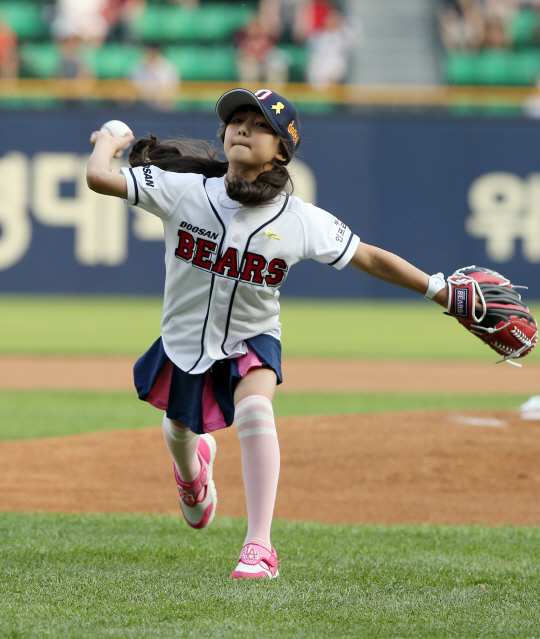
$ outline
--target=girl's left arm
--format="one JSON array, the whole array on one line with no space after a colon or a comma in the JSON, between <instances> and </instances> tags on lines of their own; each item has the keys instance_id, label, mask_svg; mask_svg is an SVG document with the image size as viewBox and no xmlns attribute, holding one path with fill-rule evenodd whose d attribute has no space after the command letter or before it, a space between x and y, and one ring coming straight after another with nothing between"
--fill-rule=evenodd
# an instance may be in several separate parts
<instances>
[{"instance_id":1,"label":"girl's left arm","mask_svg":"<svg viewBox=\"0 0 540 639\"><path fill-rule=\"evenodd\" d=\"M423 295L427 292L429 281L428 275L399 256L374 246L360 242L350 264L360 270L374 277L416 292ZM434 301L446 308L448 300L448 285L433 297Z\"/></svg>"}]
</instances>

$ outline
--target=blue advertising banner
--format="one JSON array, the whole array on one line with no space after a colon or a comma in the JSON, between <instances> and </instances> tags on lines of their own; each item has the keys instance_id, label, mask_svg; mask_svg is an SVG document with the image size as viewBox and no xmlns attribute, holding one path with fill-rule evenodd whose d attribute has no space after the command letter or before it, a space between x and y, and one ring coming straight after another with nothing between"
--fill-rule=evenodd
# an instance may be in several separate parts
<instances>
[{"instance_id":1,"label":"blue advertising banner","mask_svg":"<svg viewBox=\"0 0 540 639\"><path fill-rule=\"evenodd\" d=\"M339 117L302 117L303 138L297 163L291 167L299 196L328 210L351 227L364 241L395 252L429 273L440 271L450 275L457 267L476 264L499 270L518 284L529 285L528 299L540 299L540 128L534 120L494 120ZM214 141L219 122L215 116L119 112L63 112L2 113L0 126L0 292L159 294L163 291L163 246L160 220L117 199L93 194L85 184L85 166L90 151L89 134L107 120L117 118L127 121L138 138L152 132L162 138L186 136ZM350 266L339 272L310 260L293 267L282 290L285 294L302 296L355 297L410 297L415 295L359 273Z\"/></svg>"}]
</instances>

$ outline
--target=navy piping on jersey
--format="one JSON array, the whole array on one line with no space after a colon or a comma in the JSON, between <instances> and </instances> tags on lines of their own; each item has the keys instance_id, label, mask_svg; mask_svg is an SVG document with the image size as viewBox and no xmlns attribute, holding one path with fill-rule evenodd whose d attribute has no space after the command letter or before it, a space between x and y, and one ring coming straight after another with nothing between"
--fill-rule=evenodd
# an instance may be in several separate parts
<instances>
[{"instance_id":1,"label":"navy piping on jersey","mask_svg":"<svg viewBox=\"0 0 540 639\"><path fill-rule=\"evenodd\" d=\"M187 372L191 372L198 364L202 357L204 352L204 339L208 321L214 285L216 275L212 272L209 296L207 310L203 325L203 328L201 336L201 352L196 362ZM210 199L205 187L207 178L204 178L203 185L207 198L214 213L221 224L223 232L221 241L218 250L218 256L221 255L222 248L226 232L225 226Z\"/></svg>"},{"instance_id":2,"label":"navy piping on jersey","mask_svg":"<svg viewBox=\"0 0 540 639\"><path fill-rule=\"evenodd\" d=\"M350 232L350 236L348 241L343 251L338 258L330 263L327 264L330 266L332 266L341 260L347 251L352 240L353 234L354 233Z\"/></svg>"},{"instance_id":3,"label":"navy piping on jersey","mask_svg":"<svg viewBox=\"0 0 540 639\"><path fill-rule=\"evenodd\" d=\"M138 188L137 182L133 172L132 168L129 168L129 171L132 177L134 184L135 196L135 200L133 204L133 205L137 205L139 201L139 197Z\"/></svg>"},{"instance_id":4,"label":"navy piping on jersey","mask_svg":"<svg viewBox=\"0 0 540 639\"><path fill-rule=\"evenodd\" d=\"M243 269L247 253L252 237L263 228L278 218L284 211L288 203L289 197L287 193L283 206L278 213L270 220L266 222L256 229L248 238L241 262L241 272ZM237 280L233 289L230 302L225 330L224 334L224 338L221 345L221 349L225 356L229 354L225 351L224 347L228 334L234 299L239 282L239 280Z\"/></svg>"}]
</instances>

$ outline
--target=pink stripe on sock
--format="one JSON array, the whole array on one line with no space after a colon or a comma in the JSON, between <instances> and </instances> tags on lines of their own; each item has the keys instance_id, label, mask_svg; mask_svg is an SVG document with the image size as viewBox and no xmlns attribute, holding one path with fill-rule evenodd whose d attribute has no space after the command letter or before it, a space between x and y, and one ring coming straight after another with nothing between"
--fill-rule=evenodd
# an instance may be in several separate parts
<instances>
[{"instance_id":1,"label":"pink stripe on sock","mask_svg":"<svg viewBox=\"0 0 540 639\"><path fill-rule=\"evenodd\" d=\"M271 429L275 432L275 424L272 404L269 399L263 396L255 395L243 399L237 404L235 414L236 429L239 435L246 430L255 427L262 427ZM251 414L252 416L244 422L243 418Z\"/></svg>"},{"instance_id":2,"label":"pink stripe on sock","mask_svg":"<svg viewBox=\"0 0 540 639\"><path fill-rule=\"evenodd\" d=\"M169 360L163 367L160 372L150 392L147 397L146 401L155 407L161 410L166 410L168 406L173 367L173 363Z\"/></svg>"}]
</instances>

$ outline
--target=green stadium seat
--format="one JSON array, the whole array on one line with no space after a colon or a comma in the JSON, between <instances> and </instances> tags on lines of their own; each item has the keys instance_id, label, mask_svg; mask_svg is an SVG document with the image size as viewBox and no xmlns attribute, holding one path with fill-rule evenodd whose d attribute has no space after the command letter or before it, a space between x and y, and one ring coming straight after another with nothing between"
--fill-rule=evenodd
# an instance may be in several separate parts
<instances>
[{"instance_id":1,"label":"green stadium seat","mask_svg":"<svg viewBox=\"0 0 540 639\"><path fill-rule=\"evenodd\" d=\"M301 82L305 80L307 63L309 58L309 51L305 46L292 44L280 44L278 48L282 50L288 55L289 73L289 80L295 82Z\"/></svg>"},{"instance_id":2,"label":"green stadium seat","mask_svg":"<svg viewBox=\"0 0 540 639\"><path fill-rule=\"evenodd\" d=\"M145 42L157 43L191 39L192 34L195 28L195 17L198 11L193 8L187 8L176 5L148 5L143 13L134 24L133 28L135 35Z\"/></svg>"},{"instance_id":3,"label":"green stadium seat","mask_svg":"<svg viewBox=\"0 0 540 639\"><path fill-rule=\"evenodd\" d=\"M236 31L244 27L250 19L255 13L254 6L248 5L220 4L217 3L213 4L202 5L197 13L194 38L201 41L223 41L231 38Z\"/></svg>"},{"instance_id":4,"label":"green stadium seat","mask_svg":"<svg viewBox=\"0 0 540 639\"><path fill-rule=\"evenodd\" d=\"M134 32L143 42L161 43L166 42L214 42L229 39L236 30L243 27L255 11L252 5L234 5L215 3L205 4L198 8L184 7L177 5L165 5L149 4L133 26Z\"/></svg>"},{"instance_id":5,"label":"green stadium seat","mask_svg":"<svg viewBox=\"0 0 540 639\"><path fill-rule=\"evenodd\" d=\"M141 61L142 55L142 49L138 46L111 43L105 45L100 49L96 51L88 50L84 56L84 60L94 72L99 79L105 79L124 78L128 76L133 67Z\"/></svg>"},{"instance_id":6,"label":"green stadium seat","mask_svg":"<svg viewBox=\"0 0 540 639\"><path fill-rule=\"evenodd\" d=\"M163 51L165 57L173 63L180 73L182 80L228 81L236 79L236 52L234 48L225 46L206 47L194 45L190 46L174 46L166 47Z\"/></svg>"},{"instance_id":7,"label":"green stadium seat","mask_svg":"<svg viewBox=\"0 0 540 639\"><path fill-rule=\"evenodd\" d=\"M540 49L529 49L519 51L487 50L475 54L459 52L448 54L445 61L445 76L448 84L465 85L505 85L528 86L535 84L540 75Z\"/></svg>"},{"instance_id":8,"label":"green stadium seat","mask_svg":"<svg viewBox=\"0 0 540 639\"><path fill-rule=\"evenodd\" d=\"M513 56L512 52L496 49L487 49L478 53L475 59L476 75L476 83L484 85L507 85L512 84L512 68Z\"/></svg>"},{"instance_id":9,"label":"green stadium seat","mask_svg":"<svg viewBox=\"0 0 540 639\"><path fill-rule=\"evenodd\" d=\"M514 53L512 63L512 84L524 86L529 86L535 84L540 75L540 50L536 49L520 51Z\"/></svg>"},{"instance_id":10,"label":"green stadium seat","mask_svg":"<svg viewBox=\"0 0 540 639\"><path fill-rule=\"evenodd\" d=\"M55 77L60 64L60 55L55 43L45 43L41 44L33 43L25 43L19 47L19 53L22 65L21 75L28 77L46 78Z\"/></svg>"},{"instance_id":11,"label":"green stadium seat","mask_svg":"<svg viewBox=\"0 0 540 639\"><path fill-rule=\"evenodd\" d=\"M515 12L510 24L510 30L511 40L514 47L531 46L539 42L540 17L537 12L529 8L523 8Z\"/></svg>"},{"instance_id":12,"label":"green stadium seat","mask_svg":"<svg viewBox=\"0 0 540 639\"><path fill-rule=\"evenodd\" d=\"M462 85L471 85L476 83L476 69L475 62L476 54L460 52L453 52L447 54L444 65L444 73L446 80L449 84Z\"/></svg>"},{"instance_id":13,"label":"green stadium seat","mask_svg":"<svg viewBox=\"0 0 540 639\"><path fill-rule=\"evenodd\" d=\"M22 1L24 2L0 2L0 14L16 33L21 40L38 39L47 36L49 32L49 28L42 18L42 7L36 3Z\"/></svg>"}]
</instances>

